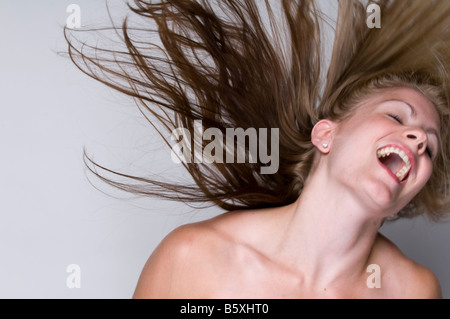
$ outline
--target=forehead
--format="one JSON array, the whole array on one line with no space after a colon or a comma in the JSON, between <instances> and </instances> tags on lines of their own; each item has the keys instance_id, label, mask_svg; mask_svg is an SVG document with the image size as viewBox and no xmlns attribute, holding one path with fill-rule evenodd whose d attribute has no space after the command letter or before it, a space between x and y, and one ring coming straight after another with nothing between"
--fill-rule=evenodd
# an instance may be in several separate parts
<instances>
[{"instance_id":1,"label":"forehead","mask_svg":"<svg viewBox=\"0 0 450 319\"><path fill-rule=\"evenodd\" d=\"M410 88L391 88L389 89L385 89L372 95L365 101L364 105L373 107L387 102L396 101L410 107L417 117L419 119L427 122L427 124L435 128L439 131L440 125L440 118L436 108L431 101L418 91Z\"/></svg>"}]
</instances>

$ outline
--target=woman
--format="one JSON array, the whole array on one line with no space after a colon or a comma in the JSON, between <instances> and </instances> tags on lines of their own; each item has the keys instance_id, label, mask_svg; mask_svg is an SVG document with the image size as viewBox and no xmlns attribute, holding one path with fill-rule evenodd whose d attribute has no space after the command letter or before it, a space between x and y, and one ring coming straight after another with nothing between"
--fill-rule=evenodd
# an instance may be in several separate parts
<instances>
[{"instance_id":1,"label":"woman","mask_svg":"<svg viewBox=\"0 0 450 319\"><path fill-rule=\"evenodd\" d=\"M222 1L213 5L208 1L163 1L159 4L136 0L131 10L154 23L162 44L158 46L149 41L149 28L131 28L127 19L121 27L126 50L91 47L77 48L76 42L68 37L70 56L84 72L110 86L135 98L154 126L158 122L169 131L182 127L195 134L195 121L201 120L204 126L225 132L227 128L279 128L279 144L268 145L271 151L279 153L279 170L274 174L260 174L261 162L199 163L190 160L184 164L196 184L182 186L113 172L87 158L93 172L113 186L132 192L190 202L211 202L230 212L210 220L180 227L166 237L148 260L135 291L137 298L440 298L439 282L429 270L407 258L388 240L377 232L386 218L412 217L423 213L436 220L449 213L449 128L450 1L413 1L406 8L403 1L377 1L382 17L381 29L371 29L366 22L366 8L360 1L340 1L333 52L325 80L323 74L321 33L325 19L312 1L282 1L278 13L267 3L258 7L253 0ZM108 179L95 170L102 169L143 183L135 186ZM370 283L368 269L377 269L379 277L374 288ZM95 50L90 55L85 48Z\"/></svg>"},{"instance_id":2,"label":"woman","mask_svg":"<svg viewBox=\"0 0 450 319\"><path fill-rule=\"evenodd\" d=\"M375 95L364 102L349 119L338 123L327 120L319 121L313 129L312 140L317 149L314 163L299 199L292 204L278 208L232 212L208 221L182 227L168 236L147 262L134 297L191 298L314 298L358 298L436 298L440 296L439 283L430 271L407 258L390 242L377 232L384 218L392 216L408 203L422 188L431 175L433 155L428 154L438 150L439 117L433 105L420 92L407 88L396 88ZM390 169L402 170L396 166L384 165L381 156L376 152L392 148L406 152L411 168L401 180ZM366 270L370 264L379 265L381 272L381 289L371 289L366 285L369 274ZM417 115L413 118L409 105L413 106Z\"/></svg>"}]
</instances>

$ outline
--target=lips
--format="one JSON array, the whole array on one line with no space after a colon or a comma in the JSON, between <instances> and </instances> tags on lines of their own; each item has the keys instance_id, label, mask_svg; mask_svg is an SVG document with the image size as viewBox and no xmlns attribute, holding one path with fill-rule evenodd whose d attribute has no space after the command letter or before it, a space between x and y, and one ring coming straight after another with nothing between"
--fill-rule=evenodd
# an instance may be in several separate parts
<instances>
[{"instance_id":1,"label":"lips","mask_svg":"<svg viewBox=\"0 0 450 319\"><path fill-rule=\"evenodd\" d=\"M414 157L411 151L406 147L402 145L392 144L381 147L377 151L377 157L380 163L397 182L402 183L407 181L409 174L414 165Z\"/></svg>"}]
</instances>

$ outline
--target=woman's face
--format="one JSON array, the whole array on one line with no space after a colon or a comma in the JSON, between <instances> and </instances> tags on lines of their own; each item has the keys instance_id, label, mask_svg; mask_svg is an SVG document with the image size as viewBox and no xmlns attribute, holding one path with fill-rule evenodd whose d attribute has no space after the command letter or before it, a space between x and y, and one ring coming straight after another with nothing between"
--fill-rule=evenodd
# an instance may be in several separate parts
<instances>
[{"instance_id":1,"label":"woman's face","mask_svg":"<svg viewBox=\"0 0 450 319\"><path fill-rule=\"evenodd\" d=\"M341 185L352 188L358 199L375 209L383 211L387 216L391 216L406 206L424 186L430 177L433 169L433 161L439 151L439 116L433 104L418 91L407 88L396 88L387 90L372 96L357 108L352 116L336 124L333 136L329 157L331 172Z\"/></svg>"}]
</instances>

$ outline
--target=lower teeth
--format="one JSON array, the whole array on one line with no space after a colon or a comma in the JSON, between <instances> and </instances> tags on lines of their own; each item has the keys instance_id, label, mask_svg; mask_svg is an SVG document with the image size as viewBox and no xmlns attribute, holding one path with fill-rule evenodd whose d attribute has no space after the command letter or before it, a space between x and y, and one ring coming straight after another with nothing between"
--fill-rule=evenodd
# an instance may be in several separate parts
<instances>
[{"instance_id":1,"label":"lower teeth","mask_svg":"<svg viewBox=\"0 0 450 319\"><path fill-rule=\"evenodd\" d=\"M400 173L400 172L396 174L397 178L401 181L403 180L406 175L406 172Z\"/></svg>"}]
</instances>

